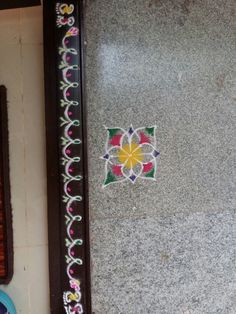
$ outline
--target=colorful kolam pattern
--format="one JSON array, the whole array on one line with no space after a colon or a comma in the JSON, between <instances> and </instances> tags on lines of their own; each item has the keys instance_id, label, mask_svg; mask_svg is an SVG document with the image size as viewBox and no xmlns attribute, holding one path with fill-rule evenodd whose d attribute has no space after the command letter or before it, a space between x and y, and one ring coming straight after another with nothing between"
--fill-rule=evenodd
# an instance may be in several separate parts
<instances>
[{"instance_id":1,"label":"colorful kolam pattern","mask_svg":"<svg viewBox=\"0 0 236 314\"><path fill-rule=\"evenodd\" d=\"M76 207L82 200L82 196L76 194L76 187L82 179L82 176L78 174L76 170L80 162L80 158L79 154L80 150L81 140L77 135L80 127L80 121L74 117L73 108L80 105L78 99L73 100L74 90L79 88L78 76L74 73L79 71L79 66L73 62L73 56L79 55L80 51L70 46L72 37L79 37L79 29L74 26L75 21L75 17L72 15L74 11L74 4L56 3L56 13L57 17L56 22L57 27L63 30L63 36L59 50L59 63L58 67L61 74L60 88L61 92L60 104L63 113L60 119L60 126L64 134L61 139L61 147L63 174L63 202L65 205L65 217L66 233L65 244L67 253L65 257L67 266L66 273L68 281L71 290L64 291L63 298L64 306L66 314L84 313L81 301L82 296L81 291L80 282L75 270L83 264L82 258L78 254L78 247L83 245L83 241L79 236L78 225L82 219L82 216L74 213Z\"/></svg>"},{"instance_id":2,"label":"colorful kolam pattern","mask_svg":"<svg viewBox=\"0 0 236 314\"><path fill-rule=\"evenodd\" d=\"M105 160L105 178L103 186L108 186L109 184L129 181L135 183L138 178L145 179L154 180L156 179L157 165L157 158L160 154L156 148L156 134L155 136L156 126L135 128L131 125L127 130L118 127L106 128L107 132L107 137L104 156L101 158Z\"/></svg>"}]
</instances>

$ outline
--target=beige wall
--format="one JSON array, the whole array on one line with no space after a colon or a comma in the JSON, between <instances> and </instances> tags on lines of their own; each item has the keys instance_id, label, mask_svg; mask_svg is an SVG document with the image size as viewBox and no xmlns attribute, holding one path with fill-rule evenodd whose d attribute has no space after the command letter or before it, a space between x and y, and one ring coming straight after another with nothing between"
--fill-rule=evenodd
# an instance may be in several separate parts
<instances>
[{"instance_id":1,"label":"beige wall","mask_svg":"<svg viewBox=\"0 0 236 314\"><path fill-rule=\"evenodd\" d=\"M47 247L46 185L45 144L44 115L43 74L42 19L42 7L0 11L0 84L5 84L8 90L10 151L11 186L13 213L15 271L13 279L9 286L0 288L8 292L15 302L18 313L31 314L49 314L48 262Z\"/></svg>"}]
</instances>

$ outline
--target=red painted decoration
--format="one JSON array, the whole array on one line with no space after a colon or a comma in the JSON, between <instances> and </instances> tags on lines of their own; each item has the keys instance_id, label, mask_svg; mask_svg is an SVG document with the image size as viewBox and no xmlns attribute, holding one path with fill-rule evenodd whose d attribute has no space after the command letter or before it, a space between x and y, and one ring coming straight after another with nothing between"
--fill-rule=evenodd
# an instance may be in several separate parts
<instances>
[{"instance_id":1,"label":"red painted decoration","mask_svg":"<svg viewBox=\"0 0 236 314\"><path fill-rule=\"evenodd\" d=\"M150 140L148 136L146 136L142 131L140 134L140 144L150 143Z\"/></svg>"},{"instance_id":2,"label":"red painted decoration","mask_svg":"<svg viewBox=\"0 0 236 314\"><path fill-rule=\"evenodd\" d=\"M111 140L110 139L110 144L113 146L120 146L120 142L122 135L123 134L120 134L113 136Z\"/></svg>"},{"instance_id":3,"label":"red painted decoration","mask_svg":"<svg viewBox=\"0 0 236 314\"><path fill-rule=\"evenodd\" d=\"M113 165L112 167L112 171L116 176L120 176L123 175L121 170L122 166L117 165Z\"/></svg>"},{"instance_id":4,"label":"red painted decoration","mask_svg":"<svg viewBox=\"0 0 236 314\"><path fill-rule=\"evenodd\" d=\"M151 171L153 167L153 163L152 162L148 162L148 163L143 164L143 172L146 172L144 173Z\"/></svg>"}]
</instances>

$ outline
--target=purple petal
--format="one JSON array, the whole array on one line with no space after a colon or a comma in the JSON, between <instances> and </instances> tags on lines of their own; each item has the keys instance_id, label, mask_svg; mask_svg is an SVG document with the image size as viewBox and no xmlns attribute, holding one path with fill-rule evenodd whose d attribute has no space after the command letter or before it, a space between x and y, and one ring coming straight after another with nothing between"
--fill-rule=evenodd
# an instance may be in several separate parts
<instances>
[{"instance_id":1,"label":"purple petal","mask_svg":"<svg viewBox=\"0 0 236 314\"><path fill-rule=\"evenodd\" d=\"M154 150L153 152L153 156L156 157L160 154L158 151Z\"/></svg>"},{"instance_id":2,"label":"purple petal","mask_svg":"<svg viewBox=\"0 0 236 314\"><path fill-rule=\"evenodd\" d=\"M132 181L134 182L136 178L136 176L134 174L129 177L131 180Z\"/></svg>"},{"instance_id":3,"label":"purple petal","mask_svg":"<svg viewBox=\"0 0 236 314\"><path fill-rule=\"evenodd\" d=\"M131 135L132 135L134 131L132 127L130 127L128 132L130 136Z\"/></svg>"}]
</instances>

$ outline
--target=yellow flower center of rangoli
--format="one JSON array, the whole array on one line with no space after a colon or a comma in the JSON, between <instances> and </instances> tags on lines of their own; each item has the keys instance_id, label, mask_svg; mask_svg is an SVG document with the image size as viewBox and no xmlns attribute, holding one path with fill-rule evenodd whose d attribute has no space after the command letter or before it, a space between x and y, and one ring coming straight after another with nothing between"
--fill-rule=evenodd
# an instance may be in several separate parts
<instances>
[{"instance_id":1,"label":"yellow flower center of rangoli","mask_svg":"<svg viewBox=\"0 0 236 314\"><path fill-rule=\"evenodd\" d=\"M128 169L134 168L137 163L142 162L143 158L142 148L137 144L136 143L132 143L130 144L126 144L119 149L118 154L118 158L120 162L120 163L124 164Z\"/></svg>"}]
</instances>

